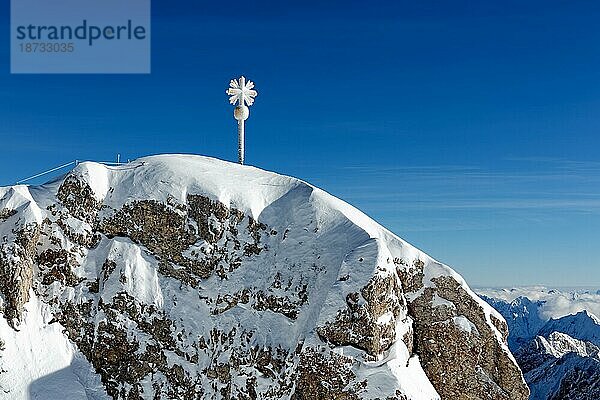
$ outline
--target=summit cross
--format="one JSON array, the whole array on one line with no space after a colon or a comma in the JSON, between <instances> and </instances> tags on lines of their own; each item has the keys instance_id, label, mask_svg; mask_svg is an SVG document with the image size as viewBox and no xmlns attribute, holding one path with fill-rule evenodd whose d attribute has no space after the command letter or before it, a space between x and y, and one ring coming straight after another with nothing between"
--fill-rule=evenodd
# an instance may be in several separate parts
<instances>
[{"instance_id":1,"label":"summit cross","mask_svg":"<svg viewBox=\"0 0 600 400\"><path fill-rule=\"evenodd\" d=\"M238 122L238 159L240 164L244 164L245 152L245 121L249 115L249 107L254 103L254 99L258 94L256 90L254 90L254 83L242 76L238 79L232 79L226 92L229 96L229 101L232 105L236 105L234 112L234 117Z\"/></svg>"}]
</instances>

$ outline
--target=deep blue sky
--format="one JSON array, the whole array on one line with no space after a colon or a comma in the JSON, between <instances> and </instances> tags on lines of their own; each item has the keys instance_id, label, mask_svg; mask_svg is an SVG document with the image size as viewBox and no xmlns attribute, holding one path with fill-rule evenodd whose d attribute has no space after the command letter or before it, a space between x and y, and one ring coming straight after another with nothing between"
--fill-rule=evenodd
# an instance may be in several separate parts
<instances>
[{"instance_id":1,"label":"deep blue sky","mask_svg":"<svg viewBox=\"0 0 600 400\"><path fill-rule=\"evenodd\" d=\"M125 158L172 152L197 153L235 161L237 140L232 111L224 92L230 79L242 73L256 82L259 95L247 125L247 163L303 178L354 204L399 235L460 272L473 285L547 284L552 285L600 285L600 112L600 1L395 1L259 2L153 1L151 75L9 75L9 2L3 2L0 22L7 37L0 44L0 184L4 185L72 159L112 160L118 152Z\"/></svg>"}]
</instances>

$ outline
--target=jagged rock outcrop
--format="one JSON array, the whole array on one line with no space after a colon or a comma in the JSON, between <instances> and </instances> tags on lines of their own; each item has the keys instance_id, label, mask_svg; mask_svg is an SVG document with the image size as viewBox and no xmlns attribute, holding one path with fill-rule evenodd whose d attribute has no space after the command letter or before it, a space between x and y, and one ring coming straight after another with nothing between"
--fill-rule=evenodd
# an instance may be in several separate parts
<instances>
[{"instance_id":1,"label":"jagged rock outcrop","mask_svg":"<svg viewBox=\"0 0 600 400\"><path fill-rule=\"evenodd\" d=\"M33 190L23 186L0 189L0 227L0 286L3 317L21 332L0 323L0 338L6 341L6 352L0 352L0 387L16 399L26 395L17 388L24 386L35 392L37 386L13 384L49 378L40 371L55 371L61 362L76 375L89 370L77 379L77 389L96 399L382 399L527 399L528 393L521 374L506 346L507 327L501 316L480 300L457 274L401 240L352 207L305 182L252 168L196 156L155 156L114 168L84 162L63 178ZM44 336L21 336L26 331L51 332L57 348L46 353L35 368L22 364L10 349L41 344ZM72 358L52 358L62 347L68 348Z\"/></svg>"},{"instance_id":2,"label":"jagged rock outcrop","mask_svg":"<svg viewBox=\"0 0 600 400\"><path fill-rule=\"evenodd\" d=\"M0 224L11 227L5 230L0 242L0 291L2 298L1 310L10 325L14 327L15 323L19 320L23 312L23 308L29 297L33 282L35 252L40 233L40 224L39 211L25 188L9 188L4 193L0 192Z\"/></svg>"},{"instance_id":3,"label":"jagged rock outcrop","mask_svg":"<svg viewBox=\"0 0 600 400\"><path fill-rule=\"evenodd\" d=\"M458 276L445 274L441 265L427 268L424 262L418 259L409 265L401 260L398 261L398 272L407 293L410 315L415 315L415 350L420 356L423 367L442 397L447 399L478 398L508 399L527 398L529 391L520 381L513 378L521 373L513 359L508 356L507 345L498 346L497 343L506 343L508 328L503 319L492 313L486 313L477 300ZM497 329L488 329L492 325Z\"/></svg>"}]
</instances>

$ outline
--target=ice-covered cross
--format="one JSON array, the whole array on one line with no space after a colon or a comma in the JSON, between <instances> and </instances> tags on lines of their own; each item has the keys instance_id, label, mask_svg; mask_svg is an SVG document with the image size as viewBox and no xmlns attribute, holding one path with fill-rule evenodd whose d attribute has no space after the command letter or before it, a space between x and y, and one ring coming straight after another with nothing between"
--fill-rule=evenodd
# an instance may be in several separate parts
<instances>
[{"instance_id":1,"label":"ice-covered cross","mask_svg":"<svg viewBox=\"0 0 600 400\"><path fill-rule=\"evenodd\" d=\"M234 116L238 123L238 156L240 164L244 164L244 151L245 129L244 124L249 115L249 107L254 103L254 99L258 94L256 90L254 90L254 83L242 76L238 79L232 79L230 82L230 86L225 93L230 96L229 100L232 105L237 104L234 110Z\"/></svg>"}]
</instances>

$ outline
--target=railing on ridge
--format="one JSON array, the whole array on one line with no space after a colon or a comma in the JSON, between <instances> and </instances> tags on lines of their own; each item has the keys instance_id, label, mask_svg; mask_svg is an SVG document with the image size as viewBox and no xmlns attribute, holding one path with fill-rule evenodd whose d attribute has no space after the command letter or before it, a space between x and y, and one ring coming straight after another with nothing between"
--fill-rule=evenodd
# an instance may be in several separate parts
<instances>
[{"instance_id":1,"label":"railing on ridge","mask_svg":"<svg viewBox=\"0 0 600 400\"><path fill-rule=\"evenodd\" d=\"M18 185L40 177L60 170L68 167L72 165L76 166L80 163L90 161L110 166L118 166L127 164L130 161L124 162L116 161L118 162L99 161L85 160L87 161L77 160L73 160L73 161L50 169L18 181L15 183Z\"/></svg>"}]
</instances>

